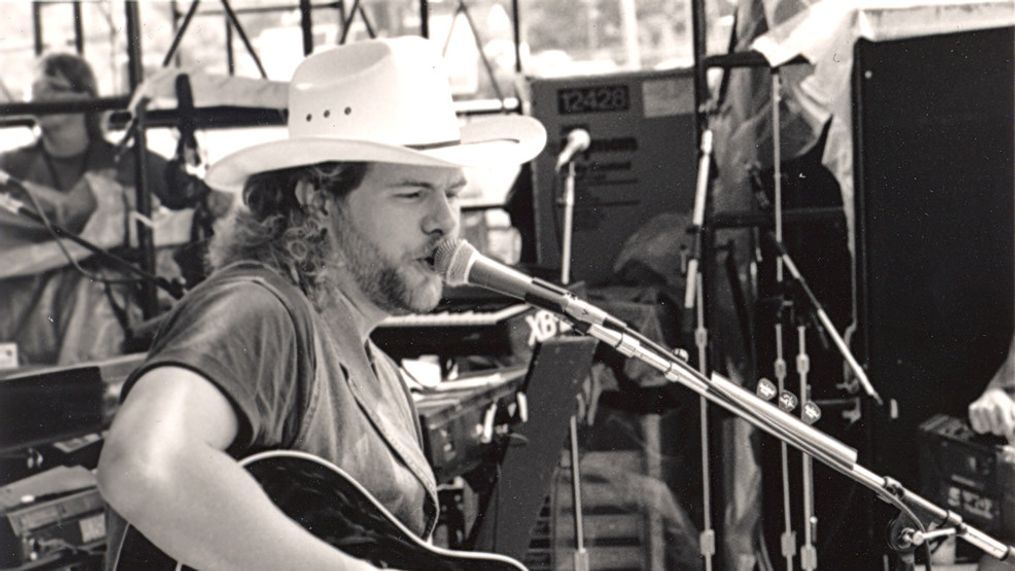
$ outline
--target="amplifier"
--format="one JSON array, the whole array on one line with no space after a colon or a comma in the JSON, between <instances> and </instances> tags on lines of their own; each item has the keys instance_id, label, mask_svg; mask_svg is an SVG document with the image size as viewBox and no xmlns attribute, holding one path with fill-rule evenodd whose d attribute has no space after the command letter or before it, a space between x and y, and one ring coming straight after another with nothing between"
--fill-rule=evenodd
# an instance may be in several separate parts
<instances>
[{"instance_id":1,"label":"amplifier","mask_svg":"<svg viewBox=\"0 0 1015 571\"><path fill-rule=\"evenodd\" d=\"M1010 541L1015 539L1015 448L999 444L998 438L975 434L964 420L942 414L934 416L919 426L918 445L921 493L931 501L961 515L966 522L996 537Z\"/></svg>"},{"instance_id":2,"label":"amplifier","mask_svg":"<svg viewBox=\"0 0 1015 571\"><path fill-rule=\"evenodd\" d=\"M440 392L425 394L416 404L424 436L424 450L438 482L446 482L479 466L488 452L495 448L492 444L493 431L503 418L501 411L507 410L509 404L515 402L516 395L524 380L527 368L513 367L474 376L468 379L442 383Z\"/></svg>"},{"instance_id":3,"label":"amplifier","mask_svg":"<svg viewBox=\"0 0 1015 571\"><path fill-rule=\"evenodd\" d=\"M534 186L533 203L538 264L545 266L561 267L563 178L555 169L556 159L571 131L580 128L590 132L590 148L576 157L575 197L572 254L572 280L598 284L609 280L613 274L613 263L627 238L652 217L668 211L690 212L693 205L698 149L694 137L693 73L690 69L628 72L593 76L531 79L528 85L532 116L543 122L549 135L548 149L533 161Z\"/></svg>"},{"instance_id":4,"label":"amplifier","mask_svg":"<svg viewBox=\"0 0 1015 571\"><path fill-rule=\"evenodd\" d=\"M104 503L97 488L93 487L46 500L38 501L5 511L0 522L0 568L15 567L48 559L72 551L97 549L103 547L106 536Z\"/></svg>"}]
</instances>

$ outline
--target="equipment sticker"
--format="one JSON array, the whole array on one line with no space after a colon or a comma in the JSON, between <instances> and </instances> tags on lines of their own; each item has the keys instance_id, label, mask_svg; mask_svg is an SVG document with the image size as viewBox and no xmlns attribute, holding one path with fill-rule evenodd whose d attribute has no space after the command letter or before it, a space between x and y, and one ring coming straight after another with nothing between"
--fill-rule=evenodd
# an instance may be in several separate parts
<instances>
[{"instance_id":1,"label":"equipment sticker","mask_svg":"<svg viewBox=\"0 0 1015 571\"><path fill-rule=\"evenodd\" d=\"M693 98L693 91L687 89L681 90L677 78L667 78L663 79L647 80L642 84L642 91L644 106L644 117L651 118L692 113L694 105Z\"/></svg>"},{"instance_id":2,"label":"equipment sticker","mask_svg":"<svg viewBox=\"0 0 1015 571\"><path fill-rule=\"evenodd\" d=\"M79 525L83 543L87 543L105 538L106 534L105 517L104 513L100 513L80 520Z\"/></svg>"}]
</instances>

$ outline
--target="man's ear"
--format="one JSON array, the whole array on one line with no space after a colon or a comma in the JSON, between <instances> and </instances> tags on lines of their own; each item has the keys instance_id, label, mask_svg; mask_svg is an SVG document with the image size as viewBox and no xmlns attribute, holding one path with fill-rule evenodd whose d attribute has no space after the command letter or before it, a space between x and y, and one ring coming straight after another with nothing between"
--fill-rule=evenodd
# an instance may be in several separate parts
<instances>
[{"instance_id":1,"label":"man's ear","mask_svg":"<svg viewBox=\"0 0 1015 571\"><path fill-rule=\"evenodd\" d=\"M317 192L315 185L305 179L301 179L296 184L294 192L297 200L301 207L305 208L309 205L313 204L315 196Z\"/></svg>"},{"instance_id":2,"label":"man's ear","mask_svg":"<svg viewBox=\"0 0 1015 571\"><path fill-rule=\"evenodd\" d=\"M322 214L326 216L329 215L328 203L330 195L307 180L303 179L298 181L295 187L294 192L297 200L304 212Z\"/></svg>"}]
</instances>

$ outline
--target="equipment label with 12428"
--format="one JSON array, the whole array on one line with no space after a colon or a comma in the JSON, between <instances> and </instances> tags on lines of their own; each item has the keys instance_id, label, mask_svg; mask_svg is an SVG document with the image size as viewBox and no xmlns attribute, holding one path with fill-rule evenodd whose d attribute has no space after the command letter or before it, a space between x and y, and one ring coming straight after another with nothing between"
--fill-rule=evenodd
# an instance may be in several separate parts
<instances>
[{"instance_id":1,"label":"equipment label with 12428","mask_svg":"<svg viewBox=\"0 0 1015 571\"><path fill-rule=\"evenodd\" d=\"M606 85L566 88L558 90L558 113L562 115L624 111L630 110L630 97L628 84L614 84Z\"/></svg>"}]
</instances>

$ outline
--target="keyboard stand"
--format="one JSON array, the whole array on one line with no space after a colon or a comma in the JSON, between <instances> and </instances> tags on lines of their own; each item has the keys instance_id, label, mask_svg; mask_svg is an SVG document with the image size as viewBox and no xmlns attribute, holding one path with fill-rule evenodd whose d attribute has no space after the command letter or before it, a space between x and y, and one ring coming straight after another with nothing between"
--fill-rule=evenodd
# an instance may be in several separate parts
<instances>
[{"instance_id":1,"label":"keyboard stand","mask_svg":"<svg viewBox=\"0 0 1015 571\"><path fill-rule=\"evenodd\" d=\"M575 413L576 396L589 372L597 341L591 337L553 337L536 347L523 389L529 404L528 422L517 426L513 432L524 439L524 443L517 443L504 448L498 476L480 498L477 513L468 542L471 549L500 553L522 560L528 548L531 531L545 499L567 435L570 417Z\"/></svg>"}]
</instances>

